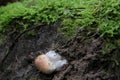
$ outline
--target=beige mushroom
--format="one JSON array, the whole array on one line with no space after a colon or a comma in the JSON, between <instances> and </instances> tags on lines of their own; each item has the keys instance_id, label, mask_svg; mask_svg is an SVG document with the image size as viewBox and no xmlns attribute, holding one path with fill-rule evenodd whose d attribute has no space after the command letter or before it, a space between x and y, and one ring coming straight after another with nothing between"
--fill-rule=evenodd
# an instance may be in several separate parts
<instances>
[{"instance_id":1,"label":"beige mushroom","mask_svg":"<svg viewBox=\"0 0 120 80\"><path fill-rule=\"evenodd\" d=\"M35 66L42 72L47 74L51 73L55 70L55 66L54 68L52 61L51 63L50 61L46 55L42 54L43 55L39 55L35 60Z\"/></svg>"}]
</instances>

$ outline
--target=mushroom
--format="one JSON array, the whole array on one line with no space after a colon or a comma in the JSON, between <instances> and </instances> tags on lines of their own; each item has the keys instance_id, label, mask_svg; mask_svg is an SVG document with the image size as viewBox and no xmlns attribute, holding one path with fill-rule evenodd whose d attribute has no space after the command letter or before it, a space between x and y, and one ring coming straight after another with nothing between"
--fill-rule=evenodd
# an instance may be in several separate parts
<instances>
[{"instance_id":1,"label":"mushroom","mask_svg":"<svg viewBox=\"0 0 120 80\"><path fill-rule=\"evenodd\" d=\"M59 71L66 63L67 65L67 60L66 59L62 59L62 58L59 54L54 51L50 51L45 54L39 55L35 60L35 64L38 69L42 72L48 74L53 72L54 71Z\"/></svg>"},{"instance_id":2,"label":"mushroom","mask_svg":"<svg viewBox=\"0 0 120 80\"><path fill-rule=\"evenodd\" d=\"M35 64L38 69L42 72L48 74L54 71L55 69L55 68L52 63L45 54L41 54L43 55L39 55L35 60Z\"/></svg>"}]
</instances>

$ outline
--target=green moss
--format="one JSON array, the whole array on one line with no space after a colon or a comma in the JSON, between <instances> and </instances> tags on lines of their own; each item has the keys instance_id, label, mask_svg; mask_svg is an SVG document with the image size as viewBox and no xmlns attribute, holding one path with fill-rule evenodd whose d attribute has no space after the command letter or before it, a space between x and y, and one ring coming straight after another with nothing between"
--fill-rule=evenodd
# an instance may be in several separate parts
<instances>
[{"instance_id":1,"label":"green moss","mask_svg":"<svg viewBox=\"0 0 120 80\"><path fill-rule=\"evenodd\" d=\"M112 64L110 65L113 67L119 66L120 61L119 57L120 57L119 51L120 53L120 39L115 39L117 38L113 39L115 38L111 39L107 39L105 45L104 49L103 50L103 60L108 62Z\"/></svg>"},{"instance_id":2,"label":"green moss","mask_svg":"<svg viewBox=\"0 0 120 80\"><path fill-rule=\"evenodd\" d=\"M19 25L25 29L34 24L41 23L45 23L43 22L50 24L48 23L54 22L59 19L63 20L62 27L61 31L65 31L66 35L71 36L69 35L73 36L74 35L73 31L77 29L90 26L89 27L97 29L100 31L101 36L114 37L114 35L119 35L120 33L120 26L119 22L120 18L120 9L119 4L120 6L120 1L118 0L79 0L74 0L70 1L64 0L48 0L50 1L42 0L24 0L24 1L11 4L8 5L0 8L0 32L5 32L9 30L6 30L10 28L10 24L14 23L16 26L16 24ZM93 23L96 23L97 25L98 26L94 27ZM27 25L25 28L24 25ZM21 24L22 22L22 26Z\"/></svg>"},{"instance_id":3,"label":"green moss","mask_svg":"<svg viewBox=\"0 0 120 80\"><path fill-rule=\"evenodd\" d=\"M76 32L76 29L79 27L78 24L76 24L74 20L70 19L64 19L62 23L61 31L62 31L69 37L70 36L74 36Z\"/></svg>"}]
</instances>

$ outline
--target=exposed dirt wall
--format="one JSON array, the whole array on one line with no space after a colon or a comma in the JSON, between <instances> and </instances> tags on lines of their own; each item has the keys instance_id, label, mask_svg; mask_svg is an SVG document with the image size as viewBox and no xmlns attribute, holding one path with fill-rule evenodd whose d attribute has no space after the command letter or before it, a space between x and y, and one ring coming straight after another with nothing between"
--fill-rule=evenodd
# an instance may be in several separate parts
<instances>
[{"instance_id":1,"label":"exposed dirt wall","mask_svg":"<svg viewBox=\"0 0 120 80\"><path fill-rule=\"evenodd\" d=\"M104 43L104 40L96 36L92 37L91 36L95 33L87 30L81 30L78 32L77 32L76 36L68 40L66 40L64 35L61 32L60 34L58 27L60 26L58 23L53 25L48 26L44 26L41 28L37 28L37 32L35 36L23 35L15 44L9 54L10 54L5 60L3 65L1 62L2 67L0 67L0 80L119 80L119 68L117 73L116 71L109 66L109 63L104 63L106 62L101 61L102 56L101 55L105 41ZM54 50L63 56L68 60L69 64L65 66L64 67L61 71L52 73L53 74L48 75L41 73L34 65L34 59L39 53L40 52L46 52L50 50ZM11 39L10 41L6 42L7 43L1 46L0 47L0 58L1 56L0 62L4 57L6 52L9 47L9 44L13 43Z\"/></svg>"}]
</instances>

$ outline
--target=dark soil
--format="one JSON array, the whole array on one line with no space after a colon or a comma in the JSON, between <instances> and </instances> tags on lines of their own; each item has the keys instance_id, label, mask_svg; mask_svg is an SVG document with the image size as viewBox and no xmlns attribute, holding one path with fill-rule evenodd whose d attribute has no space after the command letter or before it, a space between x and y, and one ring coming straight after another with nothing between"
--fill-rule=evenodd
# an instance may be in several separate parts
<instances>
[{"instance_id":1,"label":"dark soil","mask_svg":"<svg viewBox=\"0 0 120 80\"><path fill-rule=\"evenodd\" d=\"M81 30L78 32L77 32L76 36L72 38L67 40L64 35L60 32L59 31L59 23L56 24L48 26L44 26L41 28L39 28L36 30L37 32L35 36L23 35L22 35L16 43L12 46L11 50L9 50L9 55L5 59L3 63L2 61L6 54L5 54L9 47L12 42L12 40L11 40L0 46L0 66L0 80L119 80L120 76L118 73L118 75L114 74L119 72L120 72L120 71L116 72L115 71L108 63L100 60L104 57L101 54L105 44L104 40L96 36L91 36L96 32L92 32L87 30ZM47 75L42 73L35 67L33 62L35 57L41 52L45 53L46 52L50 50L54 50L63 56L68 59L69 64L65 66L64 67L61 71L52 73L52 74Z\"/></svg>"}]
</instances>

